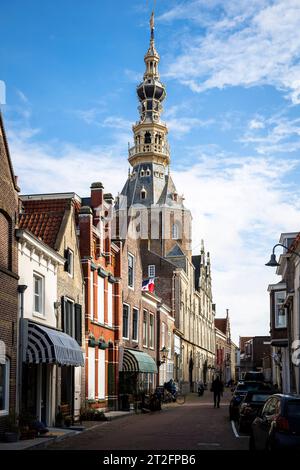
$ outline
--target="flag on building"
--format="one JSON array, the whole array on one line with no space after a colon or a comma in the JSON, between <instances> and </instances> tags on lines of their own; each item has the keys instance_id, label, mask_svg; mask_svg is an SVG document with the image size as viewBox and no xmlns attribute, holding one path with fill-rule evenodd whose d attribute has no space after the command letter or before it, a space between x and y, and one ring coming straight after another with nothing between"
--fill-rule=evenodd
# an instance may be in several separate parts
<instances>
[{"instance_id":1,"label":"flag on building","mask_svg":"<svg viewBox=\"0 0 300 470\"><path fill-rule=\"evenodd\" d=\"M147 279L142 282L142 291L145 291L154 292L155 286L154 279L152 278L148 279Z\"/></svg>"}]
</instances>

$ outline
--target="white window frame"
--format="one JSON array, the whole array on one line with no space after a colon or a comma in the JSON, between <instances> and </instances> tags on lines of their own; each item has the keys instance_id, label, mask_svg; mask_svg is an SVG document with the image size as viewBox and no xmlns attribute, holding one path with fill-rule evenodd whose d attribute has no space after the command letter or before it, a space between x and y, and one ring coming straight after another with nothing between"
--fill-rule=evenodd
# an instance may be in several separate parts
<instances>
[{"instance_id":1,"label":"white window frame","mask_svg":"<svg viewBox=\"0 0 300 470\"><path fill-rule=\"evenodd\" d=\"M44 276L34 271L33 274L33 314L34 316L43 317L45 316L45 304L44 306L45 298L45 280ZM40 299L39 303L41 308L41 311L39 311L35 310L35 303L36 295L37 295L35 291L35 280L38 279L41 283L41 290Z\"/></svg>"},{"instance_id":2,"label":"white window frame","mask_svg":"<svg viewBox=\"0 0 300 470\"><path fill-rule=\"evenodd\" d=\"M148 323L149 313L146 309L143 309L143 322L142 335L143 347L148 347L149 336L148 327L149 321ZM146 315L146 324L144 323L145 313ZM146 325L145 328L145 332L144 329L144 325Z\"/></svg>"},{"instance_id":3,"label":"white window frame","mask_svg":"<svg viewBox=\"0 0 300 470\"><path fill-rule=\"evenodd\" d=\"M90 270L90 313L90 319L93 320L94 320L95 315L94 298L95 293L94 284L94 271L92 270Z\"/></svg>"},{"instance_id":4,"label":"white window frame","mask_svg":"<svg viewBox=\"0 0 300 470\"><path fill-rule=\"evenodd\" d=\"M74 274L74 253L72 249L68 248L67 247L68 255L68 261L67 265L68 267L67 271L69 276L72 278L73 278Z\"/></svg>"},{"instance_id":5,"label":"white window frame","mask_svg":"<svg viewBox=\"0 0 300 470\"><path fill-rule=\"evenodd\" d=\"M95 370L96 372L95 348L91 347L88 347L88 399L95 399L96 394L95 393L96 377Z\"/></svg>"},{"instance_id":6,"label":"white window frame","mask_svg":"<svg viewBox=\"0 0 300 470\"><path fill-rule=\"evenodd\" d=\"M129 339L130 332L129 334L130 327L129 329L130 321L130 305L125 303L123 303L122 314L122 338L126 340L130 340ZM123 336L124 332L124 321L123 323L124 315L124 307L125 306L129 309L127 310L128 314L127 329L127 336Z\"/></svg>"},{"instance_id":7,"label":"white window frame","mask_svg":"<svg viewBox=\"0 0 300 470\"><path fill-rule=\"evenodd\" d=\"M97 290L98 310L98 322L102 324L104 324L104 299L104 295L105 289L104 291L105 286L104 279L102 276L98 275L97 278Z\"/></svg>"},{"instance_id":8,"label":"white window frame","mask_svg":"<svg viewBox=\"0 0 300 470\"><path fill-rule=\"evenodd\" d=\"M148 277L151 278L155 278L155 270L156 266L154 265L148 265Z\"/></svg>"},{"instance_id":9,"label":"white window frame","mask_svg":"<svg viewBox=\"0 0 300 470\"><path fill-rule=\"evenodd\" d=\"M132 254L128 252L127 262L128 264L128 280L127 278L128 284L128 288L134 290L135 280L135 256ZM133 259L132 260L132 285L129 284L129 258Z\"/></svg>"},{"instance_id":10,"label":"white window frame","mask_svg":"<svg viewBox=\"0 0 300 470\"><path fill-rule=\"evenodd\" d=\"M106 393L106 354L105 350L102 350L98 348L98 399L105 399Z\"/></svg>"},{"instance_id":11,"label":"white window frame","mask_svg":"<svg viewBox=\"0 0 300 470\"><path fill-rule=\"evenodd\" d=\"M286 291L275 291L274 296L274 301L275 309L274 307L275 316L274 320L275 324L275 329L287 328L287 310L285 307L281 307L284 309L284 313L285 323L284 325L280 325L278 321L279 313L279 306L281 305L283 306L284 301L286 293L284 292ZM283 299L283 302L278 302L278 300L277 300L279 297Z\"/></svg>"},{"instance_id":12,"label":"white window frame","mask_svg":"<svg viewBox=\"0 0 300 470\"><path fill-rule=\"evenodd\" d=\"M5 368L5 376L4 381L5 379L4 388L5 386L4 395L4 408L0 410L0 416L5 416L9 414L9 392L10 372L10 359L7 357L5 357L5 363L3 364L0 363L0 366L4 366Z\"/></svg>"},{"instance_id":13,"label":"white window frame","mask_svg":"<svg viewBox=\"0 0 300 470\"><path fill-rule=\"evenodd\" d=\"M161 324L161 349L162 349L167 346L166 345L165 343L166 341L166 325L163 321Z\"/></svg>"},{"instance_id":14,"label":"white window frame","mask_svg":"<svg viewBox=\"0 0 300 470\"><path fill-rule=\"evenodd\" d=\"M173 223L172 226L172 239L174 240L178 240L179 238L179 230L178 223Z\"/></svg>"},{"instance_id":15,"label":"white window frame","mask_svg":"<svg viewBox=\"0 0 300 470\"><path fill-rule=\"evenodd\" d=\"M150 349L154 349L155 345L155 321L154 321L155 319L154 314L153 314L149 312L149 347ZM151 317L153 321L151 328ZM152 345L151 342L151 335L152 337Z\"/></svg>"},{"instance_id":16,"label":"white window frame","mask_svg":"<svg viewBox=\"0 0 300 470\"><path fill-rule=\"evenodd\" d=\"M112 327L113 325L113 283L109 282L108 283L108 288L107 295L108 293L107 304L107 322L108 326Z\"/></svg>"},{"instance_id":17,"label":"white window frame","mask_svg":"<svg viewBox=\"0 0 300 470\"><path fill-rule=\"evenodd\" d=\"M139 309L135 307L132 310L132 341L138 343L139 339ZM137 325L136 338L134 338L134 330L133 326L134 312L138 313L137 314Z\"/></svg>"}]
</instances>

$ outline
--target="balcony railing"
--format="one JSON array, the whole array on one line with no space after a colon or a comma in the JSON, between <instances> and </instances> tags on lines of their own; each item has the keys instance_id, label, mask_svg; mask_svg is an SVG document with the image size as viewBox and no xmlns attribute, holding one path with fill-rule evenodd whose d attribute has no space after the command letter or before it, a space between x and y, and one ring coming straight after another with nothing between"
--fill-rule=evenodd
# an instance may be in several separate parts
<instances>
[{"instance_id":1,"label":"balcony railing","mask_svg":"<svg viewBox=\"0 0 300 470\"><path fill-rule=\"evenodd\" d=\"M150 143L152 144L142 144L134 145L133 147L129 148L129 158L134 156L138 154L149 153L156 153L167 156L168 157L170 156L170 152L168 144L156 144Z\"/></svg>"}]
</instances>

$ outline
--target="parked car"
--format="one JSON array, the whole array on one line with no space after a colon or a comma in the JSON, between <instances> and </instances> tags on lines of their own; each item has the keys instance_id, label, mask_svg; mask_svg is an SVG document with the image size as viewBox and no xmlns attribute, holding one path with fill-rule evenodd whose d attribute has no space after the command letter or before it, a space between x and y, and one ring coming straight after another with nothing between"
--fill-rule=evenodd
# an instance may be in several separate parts
<instances>
[{"instance_id":1,"label":"parked car","mask_svg":"<svg viewBox=\"0 0 300 470\"><path fill-rule=\"evenodd\" d=\"M239 408L238 426L239 432L247 432L251 430L251 425L258 413L263 407L266 401L274 392L271 390L259 390L257 391L251 391L247 392L242 401Z\"/></svg>"},{"instance_id":2,"label":"parked car","mask_svg":"<svg viewBox=\"0 0 300 470\"><path fill-rule=\"evenodd\" d=\"M255 381L264 382L265 380L264 374L262 372L256 371L248 371L250 372L246 372L244 376L244 381Z\"/></svg>"},{"instance_id":3,"label":"parked car","mask_svg":"<svg viewBox=\"0 0 300 470\"><path fill-rule=\"evenodd\" d=\"M237 420L239 415L239 407L245 396L248 392L252 391L267 390L271 390L271 386L266 384L262 382L248 382L239 382L233 393L233 396L230 402L229 409L229 414L230 420Z\"/></svg>"},{"instance_id":4,"label":"parked car","mask_svg":"<svg viewBox=\"0 0 300 470\"><path fill-rule=\"evenodd\" d=\"M286 394L275 394L267 400L259 416L256 417L251 426L250 443L250 449L255 449L270 450L284 448L289 448L300 449L300 395Z\"/></svg>"}]
</instances>

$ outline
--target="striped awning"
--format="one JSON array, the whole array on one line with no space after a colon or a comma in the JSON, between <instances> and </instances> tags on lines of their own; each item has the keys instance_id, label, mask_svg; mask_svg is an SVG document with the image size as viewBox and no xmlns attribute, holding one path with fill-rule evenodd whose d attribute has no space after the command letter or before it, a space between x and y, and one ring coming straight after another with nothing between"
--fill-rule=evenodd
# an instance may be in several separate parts
<instances>
[{"instance_id":1,"label":"striped awning","mask_svg":"<svg viewBox=\"0 0 300 470\"><path fill-rule=\"evenodd\" d=\"M129 349L124 349L123 360L123 366L122 368L123 372L136 372L153 373L157 373L157 366L155 362L152 357L148 354L142 351L133 350Z\"/></svg>"},{"instance_id":2,"label":"striped awning","mask_svg":"<svg viewBox=\"0 0 300 470\"><path fill-rule=\"evenodd\" d=\"M26 320L24 322L24 345L26 345L24 353L24 362L37 364L42 363L50 363L59 365L84 366L84 360L83 353L77 341L66 333Z\"/></svg>"}]
</instances>

